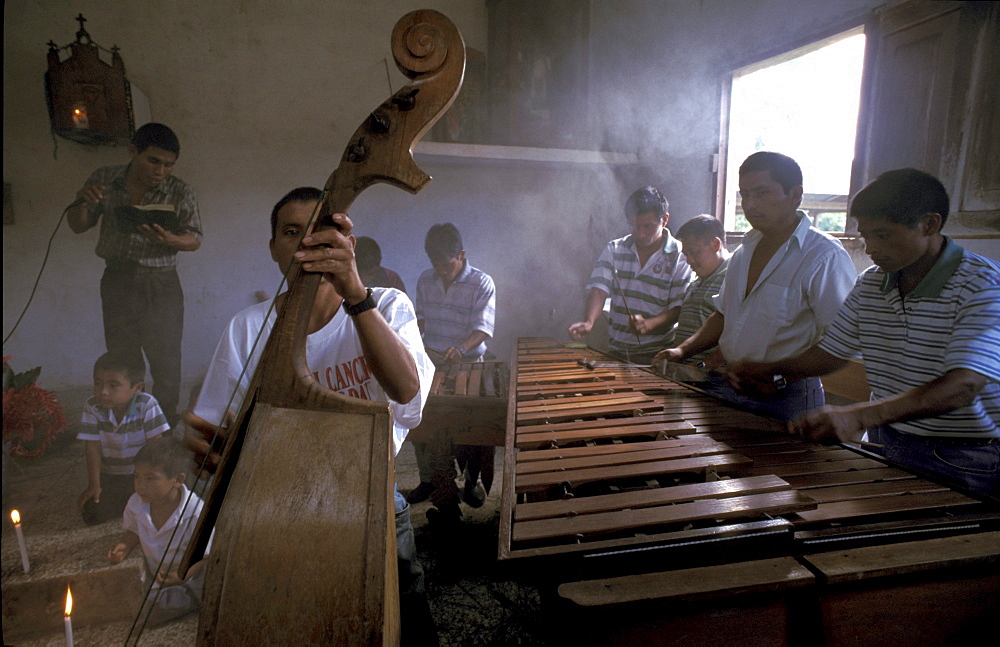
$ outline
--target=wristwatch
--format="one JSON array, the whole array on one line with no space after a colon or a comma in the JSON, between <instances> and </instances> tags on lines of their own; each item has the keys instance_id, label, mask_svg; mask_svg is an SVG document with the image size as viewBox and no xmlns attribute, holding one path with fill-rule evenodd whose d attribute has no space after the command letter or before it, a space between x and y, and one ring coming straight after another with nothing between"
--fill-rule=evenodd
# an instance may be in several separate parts
<instances>
[{"instance_id":1,"label":"wristwatch","mask_svg":"<svg viewBox=\"0 0 1000 647\"><path fill-rule=\"evenodd\" d=\"M344 304L344 309L347 314L351 316L356 316L366 311L376 307L376 303L373 297L373 292L371 288L367 288L367 294L365 299L353 305Z\"/></svg>"}]
</instances>

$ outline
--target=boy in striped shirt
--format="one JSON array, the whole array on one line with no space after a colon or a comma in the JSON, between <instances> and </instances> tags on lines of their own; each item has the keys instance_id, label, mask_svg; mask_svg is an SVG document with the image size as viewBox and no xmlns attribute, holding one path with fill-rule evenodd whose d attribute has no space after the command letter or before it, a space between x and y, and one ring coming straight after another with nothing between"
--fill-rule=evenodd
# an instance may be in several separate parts
<instances>
[{"instance_id":1,"label":"boy in striped shirt","mask_svg":"<svg viewBox=\"0 0 1000 647\"><path fill-rule=\"evenodd\" d=\"M129 498L134 492L133 477L135 456L146 443L157 438L170 429L167 421L156 399L143 391L146 366L140 353L107 352L95 361L93 395L84 406L78 440L83 440L88 480L88 488L78 497L77 504L85 522L91 524L121 516Z\"/></svg>"},{"instance_id":2,"label":"boy in striped shirt","mask_svg":"<svg viewBox=\"0 0 1000 647\"><path fill-rule=\"evenodd\" d=\"M949 212L949 200L943 185L934 177L916 169L901 169L882 174L855 196L850 208L875 266L864 272L820 342L798 357L786 361L730 368L735 380L745 388L767 384L775 373L790 376L823 375L839 369L850 358L861 355L872 392L871 402L819 409L792 421L790 431L819 441L857 441L866 430L886 459L994 497L1000 495L1000 263L966 251L940 232Z\"/></svg>"}]
</instances>

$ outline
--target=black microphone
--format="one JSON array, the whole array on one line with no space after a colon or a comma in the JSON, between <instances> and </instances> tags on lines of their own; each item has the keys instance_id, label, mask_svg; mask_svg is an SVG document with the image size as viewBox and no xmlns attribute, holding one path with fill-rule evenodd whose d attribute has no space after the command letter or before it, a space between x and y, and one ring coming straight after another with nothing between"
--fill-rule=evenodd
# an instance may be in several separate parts
<instances>
[{"instance_id":1,"label":"black microphone","mask_svg":"<svg viewBox=\"0 0 1000 647\"><path fill-rule=\"evenodd\" d=\"M86 200L83 198L78 198L64 209L64 213L82 205L86 203ZM103 214L103 202L99 202L95 207L92 213L92 217L96 218Z\"/></svg>"}]
</instances>

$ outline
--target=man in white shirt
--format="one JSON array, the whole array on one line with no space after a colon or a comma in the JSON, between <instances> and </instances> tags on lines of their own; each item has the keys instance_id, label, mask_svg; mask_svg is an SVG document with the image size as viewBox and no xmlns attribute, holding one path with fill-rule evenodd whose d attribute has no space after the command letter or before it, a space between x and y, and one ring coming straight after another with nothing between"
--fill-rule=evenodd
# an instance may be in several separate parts
<instances>
[{"instance_id":1,"label":"man in white shirt","mask_svg":"<svg viewBox=\"0 0 1000 647\"><path fill-rule=\"evenodd\" d=\"M319 383L345 396L388 403L392 413L394 450L397 454L409 429L419 424L435 370L423 347L413 307L406 295L392 288L366 288L359 277L355 261L351 220L344 214L333 215L334 228L311 232L311 221L323 193L312 187L301 187L286 194L272 209L270 250L272 258L284 272L294 260L304 271L323 273L307 322L306 361ZM262 328L265 340L277 318L269 303L260 303L237 313L223 332L194 409L184 415L185 422L196 431L189 432L186 443L199 459L212 450L208 442L217 427L235 413L228 404L242 401L265 344L252 343ZM423 569L417 560L409 506L397 489L394 494L398 572L403 644L437 644L437 635L427 602ZM217 463L218 455L210 454L209 464ZM328 496L348 496L348 493L332 492ZM284 294L277 296L279 308Z\"/></svg>"},{"instance_id":2,"label":"man in white shirt","mask_svg":"<svg viewBox=\"0 0 1000 647\"><path fill-rule=\"evenodd\" d=\"M795 160L782 154L762 151L749 156L739 168L739 184L743 210L753 229L747 233L740 248L732 256L725 280L716 301L718 309L693 336L676 347L659 352L655 360L682 361L718 343L722 362L769 362L796 356L817 343L856 282L856 271L848 254L837 240L811 226L808 217L798 210L803 194L802 172ZM747 409L786 420L825 404L820 379L806 378L785 384L782 376L774 376L779 389L772 395L751 395L737 391L717 372L706 387L711 393Z\"/></svg>"}]
</instances>

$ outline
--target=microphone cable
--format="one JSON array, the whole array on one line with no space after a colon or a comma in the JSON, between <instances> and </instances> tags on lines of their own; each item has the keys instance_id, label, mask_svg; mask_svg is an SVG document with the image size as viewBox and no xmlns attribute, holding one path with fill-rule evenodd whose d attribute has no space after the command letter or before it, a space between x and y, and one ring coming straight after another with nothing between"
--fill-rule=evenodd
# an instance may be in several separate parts
<instances>
[{"instance_id":1,"label":"microphone cable","mask_svg":"<svg viewBox=\"0 0 1000 647\"><path fill-rule=\"evenodd\" d=\"M42 264L35 281L27 302L10 332L3 338L3 345L6 346L7 342L14 333L25 315L34 297L43 272L50 254L52 244L56 234L68 211L78 206L84 202L83 199L78 199L64 209L52 233L49 238Z\"/></svg>"}]
</instances>

